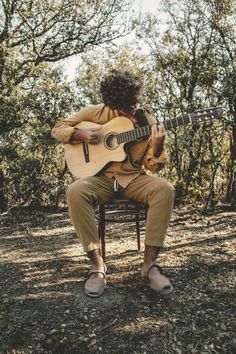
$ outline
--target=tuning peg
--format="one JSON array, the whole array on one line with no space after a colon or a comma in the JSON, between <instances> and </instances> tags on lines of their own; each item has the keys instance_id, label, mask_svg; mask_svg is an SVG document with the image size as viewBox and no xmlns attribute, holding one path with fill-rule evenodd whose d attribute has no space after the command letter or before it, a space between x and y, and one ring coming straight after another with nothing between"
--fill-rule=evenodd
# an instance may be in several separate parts
<instances>
[{"instance_id":1,"label":"tuning peg","mask_svg":"<svg viewBox=\"0 0 236 354\"><path fill-rule=\"evenodd\" d=\"M199 110L194 111L194 113L199 115L200 114L207 114L211 113L215 115L218 114L222 113L224 111L223 107L219 106L217 107L210 107L202 109L197 109Z\"/></svg>"}]
</instances>

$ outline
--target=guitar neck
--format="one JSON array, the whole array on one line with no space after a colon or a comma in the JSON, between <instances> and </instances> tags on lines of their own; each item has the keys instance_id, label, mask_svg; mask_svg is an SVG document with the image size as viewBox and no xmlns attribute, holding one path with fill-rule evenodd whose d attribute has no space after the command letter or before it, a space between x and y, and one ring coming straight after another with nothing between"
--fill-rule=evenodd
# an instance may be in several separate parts
<instances>
[{"instance_id":1,"label":"guitar neck","mask_svg":"<svg viewBox=\"0 0 236 354\"><path fill-rule=\"evenodd\" d=\"M132 130L117 134L117 140L119 144L133 141L146 136L150 136L151 135L152 127L151 125L147 125L145 126L139 127ZM165 125L166 130L173 129L177 128L177 127L191 123L192 123L192 118L190 114L187 114L180 116L173 119L166 120L162 123Z\"/></svg>"}]
</instances>

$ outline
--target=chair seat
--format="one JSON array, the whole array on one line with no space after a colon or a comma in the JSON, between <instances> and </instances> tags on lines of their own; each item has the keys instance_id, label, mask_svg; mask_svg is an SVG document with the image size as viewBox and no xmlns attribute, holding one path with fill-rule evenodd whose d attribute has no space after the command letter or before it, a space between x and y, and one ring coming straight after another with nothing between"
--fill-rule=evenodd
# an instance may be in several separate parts
<instances>
[{"instance_id":1,"label":"chair seat","mask_svg":"<svg viewBox=\"0 0 236 354\"><path fill-rule=\"evenodd\" d=\"M135 222L136 226L137 246L138 250L140 250L140 221L146 220L148 205L144 203L129 199L121 198L115 198L103 204L99 205L98 212L98 232L101 244L102 256L105 262L105 243L106 223L110 222L111 223L122 223Z\"/></svg>"}]
</instances>

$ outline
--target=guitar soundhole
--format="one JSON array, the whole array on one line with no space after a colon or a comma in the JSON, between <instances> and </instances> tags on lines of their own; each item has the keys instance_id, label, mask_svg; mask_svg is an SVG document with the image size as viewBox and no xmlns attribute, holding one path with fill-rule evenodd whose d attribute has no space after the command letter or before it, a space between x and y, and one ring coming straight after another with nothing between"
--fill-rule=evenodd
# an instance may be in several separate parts
<instances>
[{"instance_id":1,"label":"guitar soundhole","mask_svg":"<svg viewBox=\"0 0 236 354\"><path fill-rule=\"evenodd\" d=\"M116 149L118 146L119 145L117 141L117 133L113 132L111 132L105 136L104 139L104 144L107 149L112 150Z\"/></svg>"}]
</instances>

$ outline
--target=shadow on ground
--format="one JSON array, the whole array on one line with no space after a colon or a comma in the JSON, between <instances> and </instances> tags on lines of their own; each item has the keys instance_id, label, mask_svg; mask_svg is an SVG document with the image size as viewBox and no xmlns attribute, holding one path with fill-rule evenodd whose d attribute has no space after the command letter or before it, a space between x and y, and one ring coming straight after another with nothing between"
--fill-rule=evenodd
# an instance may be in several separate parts
<instances>
[{"instance_id":1,"label":"shadow on ground","mask_svg":"<svg viewBox=\"0 0 236 354\"><path fill-rule=\"evenodd\" d=\"M1 279L0 328L1 353L49 353L62 354L87 353L178 354L234 353L234 338L233 305L234 301L233 284L233 265L234 259L233 248L235 214L229 211L222 211L206 216L187 210L175 210L169 229L166 249L159 258L160 264L171 279L175 290L169 298L161 298L149 290L148 285L140 279L140 269L142 262L142 252L136 252L135 227L131 224L112 224L107 226L107 264L108 268L107 281L108 285L104 296L98 299L90 299L83 294L83 284L89 265L71 225L66 212L39 212L35 213L23 212L1 216L1 267L0 271ZM145 237L142 233L142 244Z\"/></svg>"}]
</instances>

